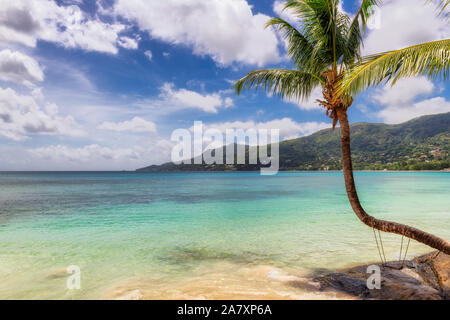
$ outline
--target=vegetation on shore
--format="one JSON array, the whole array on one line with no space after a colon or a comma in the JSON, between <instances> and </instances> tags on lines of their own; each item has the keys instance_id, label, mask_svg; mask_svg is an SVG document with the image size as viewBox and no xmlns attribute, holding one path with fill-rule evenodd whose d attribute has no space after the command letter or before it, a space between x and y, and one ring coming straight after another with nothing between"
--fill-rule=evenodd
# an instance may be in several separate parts
<instances>
[{"instance_id":1,"label":"vegetation on shore","mask_svg":"<svg viewBox=\"0 0 450 320\"><path fill-rule=\"evenodd\" d=\"M352 140L352 157L355 170L441 170L450 167L450 113L420 117L401 124L394 125L363 123L356 123L351 126ZM341 165L339 143L339 127L335 130L325 129L306 137L280 142L280 170L341 170ZM169 163L158 166L150 166L137 170L143 172L197 171L259 170L260 165L232 165L218 164L208 165L204 164L200 165L187 164L177 165Z\"/></svg>"}]
</instances>

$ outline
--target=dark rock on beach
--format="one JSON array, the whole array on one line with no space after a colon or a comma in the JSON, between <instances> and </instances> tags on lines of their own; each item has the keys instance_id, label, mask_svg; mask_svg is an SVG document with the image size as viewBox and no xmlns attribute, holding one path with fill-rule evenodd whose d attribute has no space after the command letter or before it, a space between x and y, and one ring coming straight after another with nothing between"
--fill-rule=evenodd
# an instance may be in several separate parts
<instances>
[{"instance_id":1,"label":"dark rock on beach","mask_svg":"<svg viewBox=\"0 0 450 320\"><path fill-rule=\"evenodd\" d=\"M450 256L443 253L433 252L402 263L400 262L390 262L384 265L380 263L375 265L379 265L381 272L381 289L369 289L366 283L370 274L366 272L369 265L360 266L318 276L313 279L320 284L320 291L336 291L348 294L360 299L401 300L450 300Z\"/></svg>"}]
</instances>

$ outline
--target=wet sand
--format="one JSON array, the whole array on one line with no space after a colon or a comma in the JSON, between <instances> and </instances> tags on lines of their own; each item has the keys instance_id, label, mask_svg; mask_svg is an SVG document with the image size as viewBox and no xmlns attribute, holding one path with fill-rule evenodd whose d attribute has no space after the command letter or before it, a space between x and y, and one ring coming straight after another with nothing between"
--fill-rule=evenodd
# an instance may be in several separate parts
<instances>
[{"instance_id":1,"label":"wet sand","mask_svg":"<svg viewBox=\"0 0 450 320\"><path fill-rule=\"evenodd\" d=\"M312 274L307 271L284 269L266 265L242 266L226 262L217 262L209 265L196 269L189 278L183 277L169 279L164 277L134 278L117 284L105 291L101 299L129 299L133 300L144 299L195 299L199 300L208 299L246 299L250 300L257 299L277 300L304 299L320 300L325 299L355 299L351 295L337 292L321 292L319 283L312 281Z\"/></svg>"}]
</instances>

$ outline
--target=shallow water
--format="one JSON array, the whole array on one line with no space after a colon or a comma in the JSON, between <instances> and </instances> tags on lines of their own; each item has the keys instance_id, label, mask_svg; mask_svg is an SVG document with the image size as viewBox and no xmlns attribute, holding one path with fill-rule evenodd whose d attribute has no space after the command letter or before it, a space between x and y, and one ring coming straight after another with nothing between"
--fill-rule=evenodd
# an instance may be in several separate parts
<instances>
[{"instance_id":1,"label":"shallow water","mask_svg":"<svg viewBox=\"0 0 450 320\"><path fill-rule=\"evenodd\" d=\"M0 173L0 298L87 299L110 298L336 298L333 294L317 294L309 276L318 269L333 269L380 260L371 229L359 222L349 206L341 172L287 172L272 176L261 176L256 172L238 173L181 173L161 174L125 173ZM357 172L355 177L363 206L374 216L410 224L450 240L450 173L386 172ZM382 234L387 259L398 259L401 236ZM66 290L67 276L66 269L71 264L81 268L81 290ZM411 241L408 257L430 251L427 247Z\"/></svg>"}]
</instances>

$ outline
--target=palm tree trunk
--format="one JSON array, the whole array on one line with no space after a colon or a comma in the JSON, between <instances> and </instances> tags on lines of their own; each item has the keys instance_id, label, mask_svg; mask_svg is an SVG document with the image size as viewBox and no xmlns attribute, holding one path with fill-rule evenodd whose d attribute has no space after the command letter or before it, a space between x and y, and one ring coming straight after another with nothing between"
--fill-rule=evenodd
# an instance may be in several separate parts
<instances>
[{"instance_id":1,"label":"palm tree trunk","mask_svg":"<svg viewBox=\"0 0 450 320\"><path fill-rule=\"evenodd\" d=\"M353 210L359 219L365 224L370 227L386 232L399 234L425 244L431 247L450 255L450 243L447 241L438 237L415 228L405 225L393 222L377 219L367 214L360 204L354 181L352 166L350 142L350 130L346 110L342 108L337 108L337 114L340 124L340 128L341 146L343 171L347 194Z\"/></svg>"}]
</instances>

